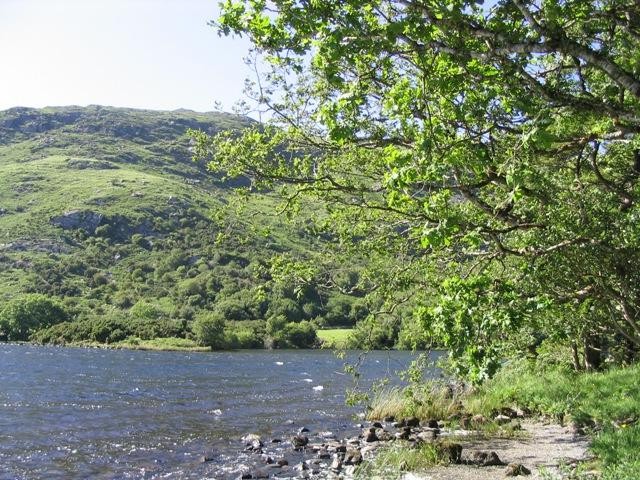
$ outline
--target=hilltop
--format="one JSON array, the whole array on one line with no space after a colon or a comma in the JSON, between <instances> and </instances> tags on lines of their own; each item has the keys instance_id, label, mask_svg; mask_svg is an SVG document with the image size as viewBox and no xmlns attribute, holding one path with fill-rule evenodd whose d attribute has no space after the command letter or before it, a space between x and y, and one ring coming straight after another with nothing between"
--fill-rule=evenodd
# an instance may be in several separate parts
<instances>
[{"instance_id":1,"label":"hilltop","mask_svg":"<svg viewBox=\"0 0 640 480\"><path fill-rule=\"evenodd\" d=\"M13 108L0 113L0 312L15 309L26 301L50 299L64 310L63 323L47 327L47 321L30 327L25 335L42 342L67 343L85 342L142 344L157 337L184 338L178 345L190 345L191 338L212 346L259 347L264 345L305 346L314 344L316 326L351 325L366 312L360 298L324 291L311 283L302 289L275 284L270 275L270 259L283 255L300 260L321 254L326 244L313 231L313 222L310 218L291 221L266 213L277 201L266 194L237 199L232 188L247 182L243 178L223 180L207 171L205 164L192 161L187 129L197 129L211 134L223 130L240 130L254 122L246 117L223 113L199 113L185 110L153 111L91 106L87 107ZM0 334L12 339L5 322ZM345 278L357 278L357 272L345 271ZM227 208L230 203L242 209Z\"/></svg>"}]
</instances>

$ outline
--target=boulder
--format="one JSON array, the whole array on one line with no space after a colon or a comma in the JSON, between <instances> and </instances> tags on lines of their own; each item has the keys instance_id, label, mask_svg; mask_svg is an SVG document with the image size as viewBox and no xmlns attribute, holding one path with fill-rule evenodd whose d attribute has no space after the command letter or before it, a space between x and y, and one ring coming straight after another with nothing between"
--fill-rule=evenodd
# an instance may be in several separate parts
<instances>
[{"instance_id":1,"label":"boulder","mask_svg":"<svg viewBox=\"0 0 640 480\"><path fill-rule=\"evenodd\" d=\"M50 223L65 230L74 229L82 229L93 234L102 221L103 215L99 213L91 211L73 210L51 218Z\"/></svg>"},{"instance_id":2,"label":"boulder","mask_svg":"<svg viewBox=\"0 0 640 480\"><path fill-rule=\"evenodd\" d=\"M244 436L243 435L242 439L247 451L259 451L263 447L263 443L259 435L255 434L248 434Z\"/></svg>"},{"instance_id":3,"label":"boulder","mask_svg":"<svg viewBox=\"0 0 640 480\"><path fill-rule=\"evenodd\" d=\"M406 423L404 419L400 419L402 420L397 421L392 424L393 427L398 428L404 428L406 425Z\"/></svg>"},{"instance_id":4,"label":"boulder","mask_svg":"<svg viewBox=\"0 0 640 480\"><path fill-rule=\"evenodd\" d=\"M335 471L339 471L342 467L342 458L339 454L334 454L333 457L332 464L331 462L330 468Z\"/></svg>"},{"instance_id":5,"label":"boulder","mask_svg":"<svg viewBox=\"0 0 640 480\"><path fill-rule=\"evenodd\" d=\"M413 428L418 427L420 424L420 420L416 417L412 417L405 419L405 425Z\"/></svg>"},{"instance_id":6,"label":"boulder","mask_svg":"<svg viewBox=\"0 0 640 480\"><path fill-rule=\"evenodd\" d=\"M455 443L444 443L439 446L439 449L445 459L449 461L450 463L457 464L461 463L462 452L463 450L462 445Z\"/></svg>"},{"instance_id":7,"label":"boulder","mask_svg":"<svg viewBox=\"0 0 640 480\"><path fill-rule=\"evenodd\" d=\"M427 419L429 420L421 421L419 426L434 429L438 429L439 427L439 423L437 420L433 419Z\"/></svg>"},{"instance_id":8,"label":"boulder","mask_svg":"<svg viewBox=\"0 0 640 480\"><path fill-rule=\"evenodd\" d=\"M503 425L508 423L510 422L512 417L502 414L501 414L494 417L494 421L499 425Z\"/></svg>"},{"instance_id":9,"label":"boulder","mask_svg":"<svg viewBox=\"0 0 640 480\"><path fill-rule=\"evenodd\" d=\"M483 467L490 466L500 466L505 465L494 451L489 452L481 451L474 451L470 453L466 463L474 465Z\"/></svg>"},{"instance_id":10,"label":"boulder","mask_svg":"<svg viewBox=\"0 0 640 480\"><path fill-rule=\"evenodd\" d=\"M505 472L505 476L511 476L530 475L531 471L522 464L515 463L511 463L506 466Z\"/></svg>"},{"instance_id":11,"label":"boulder","mask_svg":"<svg viewBox=\"0 0 640 480\"><path fill-rule=\"evenodd\" d=\"M291 442L295 450L296 449L300 449L306 446L309 442L309 440L307 436L303 435L299 434L301 435L296 435L292 437Z\"/></svg>"},{"instance_id":12,"label":"boulder","mask_svg":"<svg viewBox=\"0 0 640 480\"><path fill-rule=\"evenodd\" d=\"M359 465L362 461L362 455L359 449L351 448L353 449L348 449L345 455L344 460L344 465Z\"/></svg>"},{"instance_id":13,"label":"boulder","mask_svg":"<svg viewBox=\"0 0 640 480\"><path fill-rule=\"evenodd\" d=\"M367 443L379 441L375 428L370 428L366 433L365 431L364 438L365 442L369 442Z\"/></svg>"},{"instance_id":14,"label":"boulder","mask_svg":"<svg viewBox=\"0 0 640 480\"><path fill-rule=\"evenodd\" d=\"M417 433L416 438L419 442L430 443L437 439L438 431L434 429L430 429Z\"/></svg>"}]
</instances>

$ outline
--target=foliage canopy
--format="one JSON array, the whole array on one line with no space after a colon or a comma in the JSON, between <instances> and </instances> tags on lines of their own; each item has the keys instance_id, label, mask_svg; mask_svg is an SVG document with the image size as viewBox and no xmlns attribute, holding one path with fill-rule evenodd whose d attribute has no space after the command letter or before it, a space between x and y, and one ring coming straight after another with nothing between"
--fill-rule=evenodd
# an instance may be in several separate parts
<instances>
[{"instance_id":1,"label":"foliage canopy","mask_svg":"<svg viewBox=\"0 0 640 480\"><path fill-rule=\"evenodd\" d=\"M271 112L271 123L239 135L198 136L197 155L212 158L212 169L252 178L254 187L283 187L290 208L305 194L326 201L330 218L324 227L355 248L393 258L372 288L396 305L409 295L420 300L415 319L473 368L466 373L479 380L490 374L496 359L510 349L526 350L543 336L573 344L576 358L581 347L586 366L596 365L599 348L625 343L629 360L640 345L639 211L637 205L640 159L640 7L632 0L504 0L494 3L457 0L347 0L339 2L225 0L217 26L222 33L246 35L256 47L258 78L249 90L257 104ZM442 313L453 306L460 316Z\"/></svg>"}]
</instances>

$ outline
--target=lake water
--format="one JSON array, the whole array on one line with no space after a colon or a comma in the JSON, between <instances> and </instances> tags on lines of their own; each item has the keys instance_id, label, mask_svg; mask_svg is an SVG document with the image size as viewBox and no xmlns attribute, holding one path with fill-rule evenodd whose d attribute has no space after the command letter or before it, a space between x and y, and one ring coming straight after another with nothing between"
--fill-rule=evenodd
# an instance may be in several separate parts
<instances>
[{"instance_id":1,"label":"lake water","mask_svg":"<svg viewBox=\"0 0 640 480\"><path fill-rule=\"evenodd\" d=\"M235 478L244 466L252 462L251 454L242 452L241 436L247 433L257 433L267 440L271 438L287 439L303 425L313 432L332 431L340 438L355 431L357 409L345 406L345 390L353 385L353 378L342 371L344 362L329 351L252 351L209 353L154 352L45 347L0 344L0 480L33 479L98 479L161 478L176 479ZM367 354L360 368L363 384L406 368L413 356L407 352L372 352ZM352 352L347 359L353 361L358 355ZM210 457L213 461L203 462L202 455Z\"/></svg>"}]
</instances>

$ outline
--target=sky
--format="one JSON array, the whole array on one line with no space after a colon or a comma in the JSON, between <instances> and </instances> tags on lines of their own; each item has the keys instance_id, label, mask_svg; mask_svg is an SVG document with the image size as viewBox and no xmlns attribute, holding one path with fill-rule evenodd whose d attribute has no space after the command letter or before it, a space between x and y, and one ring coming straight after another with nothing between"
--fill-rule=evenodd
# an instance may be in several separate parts
<instances>
[{"instance_id":1,"label":"sky","mask_svg":"<svg viewBox=\"0 0 640 480\"><path fill-rule=\"evenodd\" d=\"M251 74L243 61L250 45L244 39L219 37L215 29L206 23L216 17L218 0L0 0L0 110L16 106L34 107L95 104L112 106L168 110L184 108L200 111L214 111L215 101L221 102L223 110L230 111L234 103L242 98L243 80Z\"/></svg>"}]
</instances>

